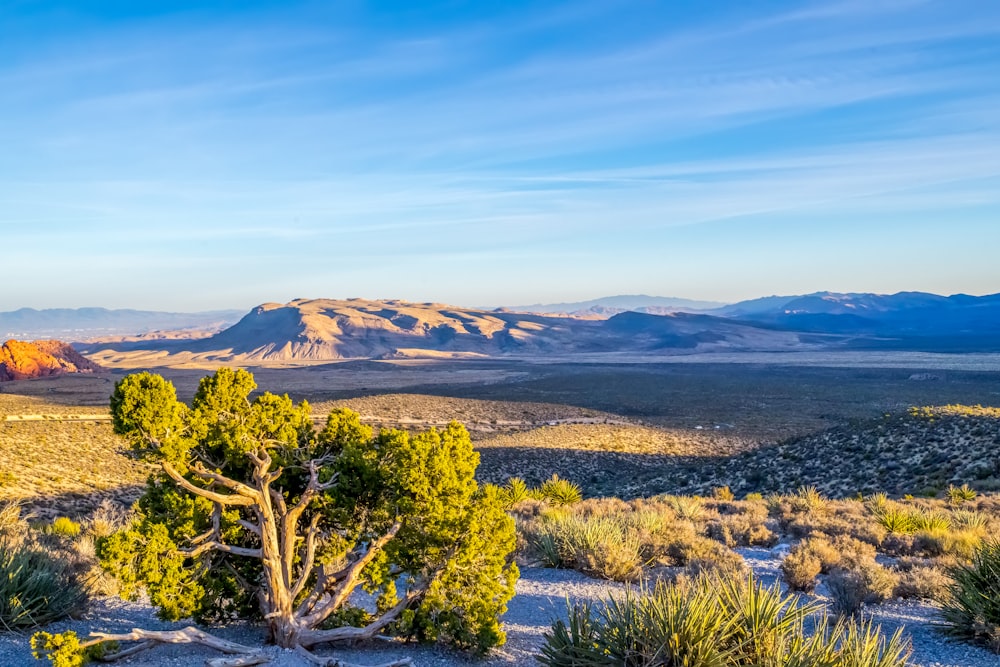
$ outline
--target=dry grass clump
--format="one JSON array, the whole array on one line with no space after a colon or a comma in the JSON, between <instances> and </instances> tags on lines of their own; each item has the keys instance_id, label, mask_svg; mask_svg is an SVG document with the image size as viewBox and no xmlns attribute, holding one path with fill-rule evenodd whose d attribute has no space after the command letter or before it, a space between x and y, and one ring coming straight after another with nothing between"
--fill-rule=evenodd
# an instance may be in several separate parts
<instances>
[{"instance_id":1,"label":"dry grass clump","mask_svg":"<svg viewBox=\"0 0 1000 667\"><path fill-rule=\"evenodd\" d=\"M115 579L99 567L95 553L95 540L112 532L129 520L129 513L106 503L92 518L81 523L62 516L51 522L30 523L31 515L22 515L22 507L16 503L0 504L0 628L11 629L35 627L84 610L90 596L115 594L118 589Z\"/></svg>"},{"instance_id":2,"label":"dry grass clump","mask_svg":"<svg viewBox=\"0 0 1000 667\"><path fill-rule=\"evenodd\" d=\"M705 508L700 499L672 497L625 502L618 499L592 499L571 505L552 507L526 502L511 507L524 537L522 557L552 567L572 568L596 577L620 581L634 581L649 569L684 568L691 572L718 570L734 571L744 568L742 558L721 542L708 536L710 525L719 525L719 513ZM686 517L697 516L701 523Z\"/></svg>"},{"instance_id":3,"label":"dry grass clump","mask_svg":"<svg viewBox=\"0 0 1000 667\"><path fill-rule=\"evenodd\" d=\"M928 559L907 557L899 559L897 563L898 581L892 596L907 599L939 600L944 599L952 580L947 573L947 566L944 559Z\"/></svg>"}]
</instances>

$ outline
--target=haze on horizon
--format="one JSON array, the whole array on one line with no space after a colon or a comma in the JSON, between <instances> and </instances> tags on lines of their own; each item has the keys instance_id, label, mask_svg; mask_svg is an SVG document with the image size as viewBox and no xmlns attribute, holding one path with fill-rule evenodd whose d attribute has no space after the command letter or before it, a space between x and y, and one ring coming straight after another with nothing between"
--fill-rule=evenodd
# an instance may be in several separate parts
<instances>
[{"instance_id":1,"label":"haze on horizon","mask_svg":"<svg viewBox=\"0 0 1000 667\"><path fill-rule=\"evenodd\" d=\"M805 2L644 3L588 0L562 3L238 3L8 3L0 9L0 143L0 265L7 289L0 291L0 309L90 306L195 311L312 297L366 296L469 305L550 303L638 293L727 302L779 293L928 291L943 294L1000 292L1000 4L958 0L820 0Z\"/></svg>"}]
</instances>

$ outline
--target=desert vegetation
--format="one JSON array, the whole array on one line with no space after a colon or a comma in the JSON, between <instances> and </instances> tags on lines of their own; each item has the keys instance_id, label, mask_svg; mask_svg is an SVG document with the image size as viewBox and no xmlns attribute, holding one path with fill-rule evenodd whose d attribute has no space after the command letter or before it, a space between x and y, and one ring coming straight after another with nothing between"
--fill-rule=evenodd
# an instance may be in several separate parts
<instances>
[{"instance_id":1,"label":"desert vegetation","mask_svg":"<svg viewBox=\"0 0 1000 667\"><path fill-rule=\"evenodd\" d=\"M120 420L129 410L113 409L114 420L61 418L101 411L54 392L42 399L0 393L0 408L9 415L40 414L40 419L0 421L0 493L22 517L3 544L3 567L41 573L10 585L55 581L71 603L25 613L4 612L9 627L26 627L79 610L94 596L147 594L167 618L195 617L202 625L242 618L269 626L261 617L274 611L253 598L265 569L258 557L260 517L243 505L217 507L211 496L231 503L241 484L253 489L256 462L234 443L265 440L286 508L296 507L312 482L308 456L319 459L316 485L363 487L369 471L399 479L404 451L429 457L444 437L480 463L470 501L517 528L505 534L521 567L575 570L598 582L629 586L630 609L665 609L656 592L692 592L707 579L745 585L758 553L777 558L776 577L798 605L812 608L806 628L818 623L835 647L851 633L865 646L882 646L867 664L878 665L892 638L865 629L865 620L904 599L946 610L936 616L955 637L996 650L997 640L988 623L993 572L990 537L1000 528L1000 508L989 463L996 454L999 419L994 408L956 405L896 409L815 432L761 444L761 435L724 422L686 428L627 413L621 406L566 405L551 401L553 393L527 391L528 401L458 398L421 393L327 399L311 407L252 389L235 375L185 390L191 402L159 401L178 415L176 439L156 437L156 429L129 427ZM434 604L456 607L435 585L434 572L446 572L448 556L414 538L393 547L381 547L396 564L377 555L361 571L356 588L312 632L352 638L376 627L380 636L442 641L482 652L500 640L504 626L497 624L514 570L492 570L500 588L476 615L443 616ZM332 487L318 492L299 522L289 580L314 587L322 571L335 574L366 557L371 546L395 526L382 513L388 495L351 500ZM96 635L38 634L34 650L57 661L66 656L114 657L121 650L95 627ZM131 640L215 642L200 629L165 635L129 635ZM601 603L589 607L590 621L574 612L562 620L570 636L577 621L593 629L607 620ZM305 566L312 517L326 527L317 531L312 575ZM447 421L450 413L483 428L465 433ZM435 509L411 504L420 521L438 521ZM222 644L247 660L257 655L255 646ZM402 481L384 491L391 497L416 493ZM160 396L159 389L144 385L133 395ZM282 524L280 505L272 500L275 524ZM390 600L408 603L394 617ZM183 483L164 470L164 461L173 466ZM406 551L428 557L422 567ZM134 513L123 511L142 495ZM476 589L467 580L455 588Z\"/></svg>"},{"instance_id":2,"label":"desert vegetation","mask_svg":"<svg viewBox=\"0 0 1000 667\"><path fill-rule=\"evenodd\" d=\"M783 595L778 587L766 587L752 578L729 573L668 584L661 581L650 588L628 589L594 609L585 604L571 607L568 621L557 620L546 636L539 661L547 667L585 667L603 665L683 665L689 667L828 665L835 667L904 667L910 651L899 632L887 638L876 626L827 619L815 603L802 604L794 595Z\"/></svg>"}]
</instances>

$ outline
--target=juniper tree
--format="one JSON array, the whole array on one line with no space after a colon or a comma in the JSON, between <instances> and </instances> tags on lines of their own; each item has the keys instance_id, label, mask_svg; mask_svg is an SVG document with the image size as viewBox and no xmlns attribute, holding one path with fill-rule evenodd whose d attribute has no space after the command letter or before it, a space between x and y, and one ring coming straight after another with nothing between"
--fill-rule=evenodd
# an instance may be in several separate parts
<instances>
[{"instance_id":1,"label":"juniper tree","mask_svg":"<svg viewBox=\"0 0 1000 667\"><path fill-rule=\"evenodd\" d=\"M132 374L117 383L110 402L114 431L127 439L136 455L159 465L138 505L138 519L132 526L105 539L97 549L103 564L119 573L126 596L145 588L163 619L193 618L202 622L255 618L266 624L271 642L315 658L306 650L323 643L365 639L391 632L403 637L446 642L481 653L505 641L498 620L512 595L518 572L510 557L515 543L514 525L491 488L479 488L473 476L479 460L464 427L456 423L414 434L399 430L374 431L348 409L332 410L322 430L314 428L308 404L267 393L250 398L257 385L247 371L223 369L202 380L190 406L178 401L173 385L155 373ZM352 594L360 587L378 598L372 609L352 607ZM199 641L189 638L159 639L148 634L123 638L159 641ZM111 635L95 635L81 647L106 641Z\"/></svg>"}]
</instances>

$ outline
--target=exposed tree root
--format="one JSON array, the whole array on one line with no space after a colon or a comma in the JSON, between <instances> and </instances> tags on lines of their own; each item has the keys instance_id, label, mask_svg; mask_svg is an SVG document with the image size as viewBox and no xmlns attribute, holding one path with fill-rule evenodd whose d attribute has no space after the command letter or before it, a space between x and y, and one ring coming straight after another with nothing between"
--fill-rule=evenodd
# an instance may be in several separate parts
<instances>
[{"instance_id":1,"label":"exposed tree root","mask_svg":"<svg viewBox=\"0 0 1000 667\"><path fill-rule=\"evenodd\" d=\"M413 663L411 658L405 658L378 665L369 666L346 662L337 658L327 658L315 655L301 645L295 648L296 653L311 663L323 667L410 667Z\"/></svg>"},{"instance_id":2,"label":"exposed tree root","mask_svg":"<svg viewBox=\"0 0 1000 667\"><path fill-rule=\"evenodd\" d=\"M193 626L173 631L157 631L134 629L130 633L116 634L92 632L86 641L80 643L80 648L86 648L107 642L127 642L136 641L141 643L103 657L101 661L112 662L151 648L159 644L199 644L227 654L240 656L232 658L219 658L206 661L208 667L243 667L262 664L271 660L257 649L213 636Z\"/></svg>"}]
</instances>

